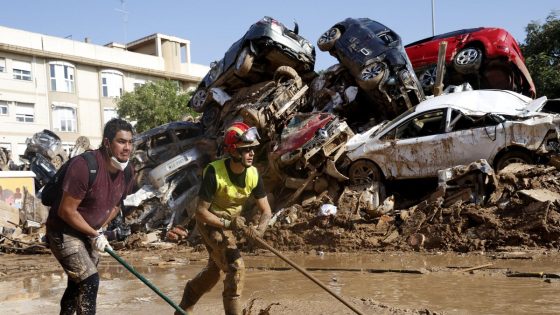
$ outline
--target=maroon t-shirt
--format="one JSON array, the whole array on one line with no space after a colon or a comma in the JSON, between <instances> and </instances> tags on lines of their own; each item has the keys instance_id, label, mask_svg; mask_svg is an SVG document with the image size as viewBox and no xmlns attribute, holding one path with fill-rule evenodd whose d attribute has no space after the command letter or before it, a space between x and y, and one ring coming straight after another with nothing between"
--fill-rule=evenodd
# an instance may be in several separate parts
<instances>
[{"instance_id":1,"label":"maroon t-shirt","mask_svg":"<svg viewBox=\"0 0 560 315\"><path fill-rule=\"evenodd\" d=\"M124 172L120 171L115 174L110 174L106 167L106 163L101 152L97 150L94 151L98 166L96 177L90 188L88 187L89 173L87 162L82 156L71 161L62 184L63 191L75 198L82 200L77 210L89 225L96 229L100 228L103 223L109 217L110 213L114 206L118 205L121 198L132 191L134 175L132 176L126 188ZM52 228L60 228L67 224L56 214L58 213L54 209L59 209L59 204L53 204L47 221L47 225Z\"/></svg>"}]
</instances>

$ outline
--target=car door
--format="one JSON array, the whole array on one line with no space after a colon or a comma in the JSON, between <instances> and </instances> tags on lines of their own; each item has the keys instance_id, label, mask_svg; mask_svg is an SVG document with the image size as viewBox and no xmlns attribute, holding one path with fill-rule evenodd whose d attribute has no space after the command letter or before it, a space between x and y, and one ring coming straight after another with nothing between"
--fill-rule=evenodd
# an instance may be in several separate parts
<instances>
[{"instance_id":1,"label":"car door","mask_svg":"<svg viewBox=\"0 0 560 315\"><path fill-rule=\"evenodd\" d=\"M394 142L396 170L395 178L419 178L436 176L438 170L442 168L448 158L447 153L448 136L445 132L446 120L446 108L419 113L395 128Z\"/></svg>"},{"instance_id":2,"label":"car door","mask_svg":"<svg viewBox=\"0 0 560 315\"><path fill-rule=\"evenodd\" d=\"M450 156L453 157L447 162L448 168L457 165L467 165L479 159L484 159L491 161L499 150L504 147L506 139L504 124L500 123L500 118L492 114L488 114L480 116L469 116L456 109L449 109L450 117L448 127Z\"/></svg>"}]
</instances>

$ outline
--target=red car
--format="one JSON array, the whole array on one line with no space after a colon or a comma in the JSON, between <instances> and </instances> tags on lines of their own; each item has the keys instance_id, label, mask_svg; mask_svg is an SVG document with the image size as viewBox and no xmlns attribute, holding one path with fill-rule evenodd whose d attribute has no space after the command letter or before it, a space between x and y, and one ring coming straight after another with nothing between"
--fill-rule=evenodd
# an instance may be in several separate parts
<instances>
[{"instance_id":1,"label":"red car","mask_svg":"<svg viewBox=\"0 0 560 315\"><path fill-rule=\"evenodd\" d=\"M406 45L405 49L416 73L425 90L431 90L435 80L439 43L447 40L446 61L446 73L444 79L444 85L452 84L457 85L468 81L474 88L485 89L506 89L521 93L535 99L536 90L517 42L506 30L499 28L488 28L481 27L477 28L459 30L423 39Z\"/></svg>"}]
</instances>

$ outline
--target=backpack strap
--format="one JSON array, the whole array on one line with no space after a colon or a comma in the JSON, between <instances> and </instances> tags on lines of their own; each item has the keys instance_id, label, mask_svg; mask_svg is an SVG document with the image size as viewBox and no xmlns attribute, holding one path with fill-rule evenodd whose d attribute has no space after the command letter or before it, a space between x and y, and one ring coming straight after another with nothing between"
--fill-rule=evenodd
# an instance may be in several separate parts
<instances>
[{"instance_id":1,"label":"backpack strap","mask_svg":"<svg viewBox=\"0 0 560 315\"><path fill-rule=\"evenodd\" d=\"M125 183L125 187L128 187L128 185L132 177L132 167L130 163L129 163L125 169L124 171Z\"/></svg>"},{"instance_id":2,"label":"backpack strap","mask_svg":"<svg viewBox=\"0 0 560 315\"><path fill-rule=\"evenodd\" d=\"M82 155L85 159L88 165L89 174L88 185L88 190L92 185L95 180L97 175L97 171L98 167L97 162L95 155L92 151L87 151L82 154Z\"/></svg>"}]
</instances>

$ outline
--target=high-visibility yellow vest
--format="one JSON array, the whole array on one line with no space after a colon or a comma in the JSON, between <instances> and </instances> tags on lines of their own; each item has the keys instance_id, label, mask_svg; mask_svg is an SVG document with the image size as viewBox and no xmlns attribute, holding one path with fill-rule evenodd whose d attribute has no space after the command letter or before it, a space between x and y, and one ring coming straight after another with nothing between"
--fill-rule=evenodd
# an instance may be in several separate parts
<instances>
[{"instance_id":1,"label":"high-visibility yellow vest","mask_svg":"<svg viewBox=\"0 0 560 315\"><path fill-rule=\"evenodd\" d=\"M228 219L239 215L245 202L249 197L253 189L257 186L258 178L258 172L256 168L252 166L246 169L245 182L245 187L239 187L232 183L228 175L224 159L209 163L214 167L217 185L217 189L210 207L210 211L220 217ZM206 168L204 172L206 174Z\"/></svg>"}]
</instances>

